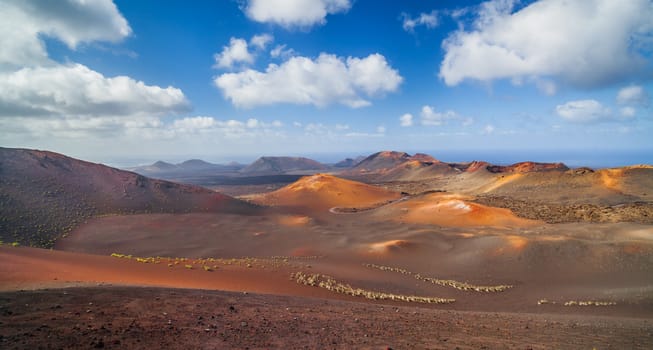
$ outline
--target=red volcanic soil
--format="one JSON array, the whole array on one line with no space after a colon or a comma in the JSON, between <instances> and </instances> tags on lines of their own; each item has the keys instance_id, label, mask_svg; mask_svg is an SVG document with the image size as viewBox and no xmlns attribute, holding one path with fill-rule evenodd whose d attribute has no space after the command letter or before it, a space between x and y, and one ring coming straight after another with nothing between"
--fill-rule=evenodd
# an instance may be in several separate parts
<instances>
[{"instance_id":1,"label":"red volcanic soil","mask_svg":"<svg viewBox=\"0 0 653 350\"><path fill-rule=\"evenodd\" d=\"M405 152L387 151L381 151L373 154L364 159L351 169L347 173L353 173L370 172L381 171L389 169L410 160L411 156Z\"/></svg>"},{"instance_id":2,"label":"red volcanic soil","mask_svg":"<svg viewBox=\"0 0 653 350\"><path fill-rule=\"evenodd\" d=\"M472 161L471 163L465 164L463 165L465 166L459 165L459 168L464 169L464 171L469 172L475 172L482 169L486 169L490 164L488 162L480 161Z\"/></svg>"},{"instance_id":3,"label":"red volcanic soil","mask_svg":"<svg viewBox=\"0 0 653 350\"><path fill-rule=\"evenodd\" d=\"M430 161L410 160L389 169L384 173L379 175L375 180L379 182L394 181L417 181L438 177L453 176L460 172L449 165L449 164L437 161L432 162Z\"/></svg>"},{"instance_id":4,"label":"red volcanic soil","mask_svg":"<svg viewBox=\"0 0 653 350\"><path fill-rule=\"evenodd\" d=\"M54 240L90 217L101 214L167 212L226 212L246 214L256 212L255 206L213 191L199 187L146 178L138 174L75 159L60 154L44 151L0 148L0 233L0 240L51 248Z\"/></svg>"},{"instance_id":5,"label":"red volcanic soil","mask_svg":"<svg viewBox=\"0 0 653 350\"><path fill-rule=\"evenodd\" d=\"M379 210L376 215L382 218L390 218L395 221L453 227L489 226L498 227L531 227L540 224L536 221L519 218L507 209L490 207L467 201L467 197L449 194L432 193L389 205Z\"/></svg>"},{"instance_id":6,"label":"red volcanic soil","mask_svg":"<svg viewBox=\"0 0 653 350\"><path fill-rule=\"evenodd\" d=\"M375 181L410 181L426 179L436 176L452 172L454 170L446 163L441 162L430 155L419 153L412 156L404 152L388 151L383 151L371 155L359 162L355 166L340 173L340 175L355 178L364 178Z\"/></svg>"},{"instance_id":7,"label":"red volcanic soil","mask_svg":"<svg viewBox=\"0 0 653 350\"><path fill-rule=\"evenodd\" d=\"M340 173L341 175L354 178L365 178L370 181L380 182L389 181L409 181L424 180L432 178L453 176L462 172L474 172L482 170L492 173L528 173L550 171L565 171L570 169L562 163L519 162L508 166L499 166L480 161L476 161L469 163L445 163L438 160L429 155L418 153L412 156L404 152L385 151L373 154L363 160L352 168Z\"/></svg>"},{"instance_id":8,"label":"red volcanic soil","mask_svg":"<svg viewBox=\"0 0 653 350\"><path fill-rule=\"evenodd\" d=\"M0 292L0 342L6 349L57 348L213 348L283 349L304 347L317 348L534 348L649 348L653 341L650 304L600 307L567 307L559 305L536 305L539 288L522 291L526 286L517 285L511 290L494 294L454 293L459 300L449 305L414 305L393 301L376 302L330 293L321 288L299 285L288 279L288 272L299 269L307 272L335 270L347 280L356 275L357 285L378 290L394 290L389 281L404 281L405 286L397 291L410 292L418 282L411 276L365 268L360 265L340 262L322 263L318 260L292 260L289 266L275 267L267 259L252 260L252 266L220 264L216 270L207 273L191 260L180 263L194 265L192 270L179 266L169 267L165 264L141 263L128 259L25 248L0 247L0 285L6 292ZM106 282L115 285L162 286L194 289L131 288L120 286L107 286ZM444 295L446 289L428 284L419 289L432 288L431 294ZM14 291L20 289L70 287L90 286L78 288ZM553 297L570 292L564 288L549 292ZM497 307L520 313L495 312ZM240 291L236 293L216 291L211 289ZM527 310L520 303L525 300L529 301ZM263 295L250 293L272 293L277 295Z\"/></svg>"},{"instance_id":9,"label":"red volcanic soil","mask_svg":"<svg viewBox=\"0 0 653 350\"><path fill-rule=\"evenodd\" d=\"M52 238L62 222L75 229L57 241L56 250L0 246L0 348L252 348L534 348L650 348L653 344L653 229L651 225L622 222L599 224L582 223L546 224L514 216L513 211L473 202L478 194L495 195L496 202L517 203L521 210L542 211L548 201L591 201L614 204L650 201L653 178L649 167L633 167L592 172L550 171L534 163L520 163L504 174L489 171L465 172L464 167L416 159L397 152L381 152L375 159L400 161L400 169L417 171L438 165L451 168L458 175L423 181L429 191L404 199L399 192L323 174L306 177L277 191L252 197L253 202L280 207L265 209L201 188L160 181L47 152L0 149L0 203L2 210L2 238L6 244L18 235ZM425 301L446 300L448 304L421 304Z\"/></svg>"},{"instance_id":10,"label":"red volcanic soil","mask_svg":"<svg viewBox=\"0 0 653 350\"><path fill-rule=\"evenodd\" d=\"M292 184L275 191L249 198L255 203L274 206L296 207L322 211L335 207L369 207L398 199L402 196L396 192L354 181L348 180L325 174L318 174L305 177Z\"/></svg>"},{"instance_id":11,"label":"red volcanic soil","mask_svg":"<svg viewBox=\"0 0 653 350\"><path fill-rule=\"evenodd\" d=\"M58 241L54 248L70 251L104 255L115 253L132 254L138 256L224 257L233 258L245 256L271 256L292 255L295 250L302 247L327 248L328 244L321 246L313 232L316 228L313 219L300 215L279 215L249 216L226 214L202 213L189 214L146 214L119 216L109 216L93 219L82 225L65 238Z\"/></svg>"},{"instance_id":12,"label":"red volcanic soil","mask_svg":"<svg viewBox=\"0 0 653 350\"><path fill-rule=\"evenodd\" d=\"M290 262L312 265L263 271L280 280L265 283L286 285L290 272L320 273L330 275L355 287L387 292L455 298L455 304L439 306L458 310L540 312L594 312L610 315L624 315L651 314L650 277L653 260L653 234L649 226L630 224L589 224L545 225L533 227L440 227L429 224L398 223L389 215L384 219L375 215L384 208L367 212L348 214L328 214L318 220L308 220L299 216L249 217L208 214L168 214L119 216L98 218L81 227L59 243L58 249L104 255L103 259L113 252L143 257L154 256L172 256L194 258L221 258L291 256ZM426 276L470 282L479 285L514 285L513 289L500 293L471 293L418 281L413 276L367 268L364 263L400 267ZM537 306L537 301L544 298L561 302L572 300L602 300L618 302L617 306L574 309L559 306ZM116 259L130 267L168 274L165 265L135 264L131 261ZM181 274L190 273L203 280L187 283L215 283L211 279L219 275L198 270L174 272ZM324 290L314 287L303 287L286 293L303 295ZM25 264L16 264L7 272L17 271L19 276L29 276L34 273L20 268ZM242 276L258 277L255 267L241 272ZM95 282L102 278L104 272L87 275ZM54 274L69 269L55 266ZM72 266L93 265L85 260ZM62 280L65 275L48 275ZM250 292L264 287L247 287ZM41 264L46 267L48 259L44 257ZM139 276L134 283L149 277ZM221 268L220 272L228 271L228 267ZM173 286L183 287L185 282ZM59 252L36 251L55 254Z\"/></svg>"},{"instance_id":13,"label":"red volcanic soil","mask_svg":"<svg viewBox=\"0 0 653 350\"><path fill-rule=\"evenodd\" d=\"M384 305L307 298L197 290L111 287L96 287L0 293L0 343L5 349L71 348L145 349L424 349L651 349L653 328L650 320L576 315L523 314L445 311L404 306Z\"/></svg>"},{"instance_id":14,"label":"red volcanic soil","mask_svg":"<svg viewBox=\"0 0 653 350\"><path fill-rule=\"evenodd\" d=\"M415 161L431 163L436 163L440 162L440 161L433 157L429 155L421 153L417 153L410 157L410 160Z\"/></svg>"},{"instance_id":15,"label":"red volcanic soil","mask_svg":"<svg viewBox=\"0 0 653 350\"><path fill-rule=\"evenodd\" d=\"M18 248L0 247L0 290L39 289L81 285L110 284L142 286L161 286L200 289L212 289L298 295L302 293L296 284L288 281L289 272L284 269L266 269L262 267L263 263L252 262L255 266L248 268L247 263L230 265L220 263L191 260L181 262L170 267L167 260L157 263L142 263L135 260L115 257L46 250L35 248ZM204 264L218 267L210 272L203 269ZM192 269L185 268L187 264L192 266Z\"/></svg>"}]
</instances>

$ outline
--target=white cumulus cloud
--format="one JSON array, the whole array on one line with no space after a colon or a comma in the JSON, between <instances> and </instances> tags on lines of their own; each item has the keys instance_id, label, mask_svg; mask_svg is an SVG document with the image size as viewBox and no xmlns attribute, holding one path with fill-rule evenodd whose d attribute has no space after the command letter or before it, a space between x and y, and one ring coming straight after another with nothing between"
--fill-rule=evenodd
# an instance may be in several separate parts
<instances>
[{"instance_id":1,"label":"white cumulus cloud","mask_svg":"<svg viewBox=\"0 0 653 350\"><path fill-rule=\"evenodd\" d=\"M132 31L128 23L111 0L82 1L76 0L44 1L34 0L2 0L0 4L0 67L4 64L19 66L43 64L49 62L46 48L41 36L55 38L66 44L69 48L74 49L81 43L86 43L97 41L117 42L130 35Z\"/></svg>"},{"instance_id":2,"label":"white cumulus cloud","mask_svg":"<svg viewBox=\"0 0 653 350\"><path fill-rule=\"evenodd\" d=\"M245 121L241 121L232 119L228 120L220 120L213 117L203 116L195 116L175 120L169 125L161 125L157 132L165 134L167 133L172 135L179 136L191 134L211 134L217 136L224 136L234 138L245 136L253 136L264 132L270 132L283 126L279 120L267 123L257 119L251 118Z\"/></svg>"},{"instance_id":3,"label":"white cumulus cloud","mask_svg":"<svg viewBox=\"0 0 653 350\"><path fill-rule=\"evenodd\" d=\"M399 117L401 127L409 127L413 125L413 115L409 113L406 113Z\"/></svg>"},{"instance_id":4,"label":"white cumulus cloud","mask_svg":"<svg viewBox=\"0 0 653 350\"><path fill-rule=\"evenodd\" d=\"M264 50L268 44L272 42L275 38L270 34L264 33L266 34L254 35L250 40L250 45L251 45L258 48L259 49Z\"/></svg>"},{"instance_id":5,"label":"white cumulus cloud","mask_svg":"<svg viewBox=\"0 0 653 350\"><path fill-rule=\"evenodd\" d=\"M0 5L0 140L17 140L20 145L32 136L50 142L64 144L70 139L82 139L93 140L97 137L125 135L135 130L159 129L162 125L161 116L190 111L190 104L180 89L171 86L163 87L153 85L125 76L108 77L82 64L69 62L62 64L49 58L44 38L62 41L71 50L77 49L80 45L100 41L116 43L133 33L128 23L111 0L84 1L80 0L43 1L35 0L1 0Z\"/></svg>"},{"instance_id":6,"label":"white cumulus cloud","mask_svg":"<svg viewBox=\"0 0 653 350\"><path fill-rule=\"evenodd\" d=\"M444 112L438 112L431 106L426 105L422 107L421 114L421 124L425 126L440 126L446 123L450 120L460 119L460 116L456 113L454 111L448 110Z\"/></svg>"},{"instance_id":7,"label":"white cumulus cloud","mask_svg":"<svg viewBox=\"0 0 653 350\"><path fill-rule=\"evenodd\" d=\"M273 48L270 52L270 56L274 58L288 59L289 58L293 56L295 56L295 51L291 48L287 48L287 45L283 44L284 45L278 45Z\"/></svg>"},{"instance_id":8,"label":"white cumulus cloud","mask_svg":"<svg viewBox=\"0 0 653 350\"><path fill-rule=\"evenodd\" d=\"M364 58L351 58L343 59L331 54L322 53L315 59L299 56L293 57L280 65L270 64L263 72L251 69L235 73L226 73L219 76L214 80L215 85L223 92L224 96L236 106L245 108L282 103L307 104L322 106L337 103L356 108L372 104L367 98L377 96L397 90L403 79L396 70L389 66L384 56L377 54L372 54Z\"/></svg>"},{"instance_id":9,"label":"white cumulus cloud","mask_svg":"<svg viewBox=\"0 0 653 350\"><path fill-rule=\"evenodd\" d=\"M636 113L636 112L635 108L627 106L628 107L625 107L621 108L620 113L622 117L627 118L631 118L635 117Z\"/></svg>"},{"instance_id":10,"label":"white cumulus cloud","mask_svg":"<svg viewBox=\"0 0 653 350\"><path fill-rule=\"evenodd\" d=\"M293 27L305 28L326 23L326 15L347 12L351 6L350 0L249 0L244 9L247 16L254 21L266 23L273 23L286 28L295 28Z\"/></svg>"},{"instance_id":11,"label":"white cumulus cloud","mask_svg":"<svg viewBox=\"0 0 653 350\"><path fill-rule=\"evenodd\" d=\"M488 135L493 134L496 129L493 125L489 124L488 124L482 129L481 134L486 135Z\"/></svg>"},{"instance_id":12,"label":"white cumulus cloud","mask_svg":"<svg viewBox=\"0 0 653 350\"><path fill-rule=\"evenodd\" d=\"M429 13L420 13L420 15L414 18L406 13L402 13L401 17L402 19L402 26L405 31L410 32L414 32L414 29L418 26L424 26L429 29L434 28L438 25L437 11L433 11Z\"/></svg>"},{"instance_id":13,"label":"white cumulus cloud","mask_svg":"<svg viewBox=\"0 0 653 350\"><path fill-rule=\"evenodd\" d=\"M569 121L579 123L587 123L605 120L611 118L612 112L609 108L602 105L599 101L591 99L587 99L585 100L581 100L571 101L561 105L556 105L556 113L561 117Z\"/></svg>"},{"instance_id":14,"label":"white cumulus cloud","mask_svg":"<svg viewBox=\"0 0 653 350\"><path fill-rule=\"evenodd\" d=\"M162 88L148 85L125 76L107 77L80 64L58 65L44 67L24 68L14 72L0 73L0 116L68 116L72 115L91 116L132 116L140 114L157 115L173 112L180 112L189 110L189 104L181 90L173 87Z\"/></svg>"},{"instance_id":15,"label":"white cumulus cloud","mask_svg":"<svg viewBox=\"0 0 653 350\"><path fill-rule=\"evenodd\" d=\"M622 105L627 105L648 106L650 103L650 97L647 92L642 86L633 85L631 86L625 87L619 90L617 96L617 102Z\"/></svg>"},{"instance_id":16,"label":"white cumulus cloud","mask_svg":"<svg viewBox=\"0 0 653 350\"><path fill-rule=\"evenodd\" d=\"M64 0L55 2L28 0L8 0L0 2L0 116L17 118L26 117L56 118L66 116L66 121L56 125L74 127L86 125L110 125L112 118L100 122L99 117L120 117L140 115L155 115L188 110L189 104L181 90L171 87L164 88L149 85L125 76L107 77L83 65L72 63L63 65L50 60L42 37L46 36L60 40L73 50L80 44L96 41L117 42L131 34L131 28L112 1L107 0L87 1Z\"/></svg>"},{"instance_id":17,"label":"white cumulus cloud","mask_svg":"<svg viewBox=\"0 0 653 350\"><path fill-rule=\"evenodd\" d=\"M268 44L274 41L274 37L270 34L265 33L252 36L248 42L242 38L231 37L228 45L224 46L221 52L214 55L215 63L216 61L214 68L220 68L231 69L238 65L248 65L254 63L256 53L266 48Z\"/></svg>"},{"instance_id":18,"label":"white cumulus cloud","mask_svg":"<svg viewBox=\"0 0 653 350\"><path fill-rule=\"evenodd\" d=\"M231 37L228 47L224 45L222 52L214 56L216 63L216 67L223 68L232 68L235 64L242 63L250 64L254 62L254 56L248 51L248 43L244 39Z\"/></svg>"},{"instance_id":19,"label":"white cumulus cloud","mask_svg":"<svg viewBox=\"0 0 653 350\"><path fill-rule=\"evenodd\" d=\"M445 55L440 67L439 75L447 85L456 85L467 79L486 81L505 78L511 79L530 78L537 82L539 77L550 77L557 81L579 87L594 87L611 85L632 78L640 78L650 71L650 63L644 55L651 50L653 27L653 4L648 0L613 1L609 0L570 1L564 0L540 0L513 12L515 0L493 0L480 5L477 18L470 29L463 28L451 34L443 43ZM556 88L547 82L542 88L545 92L554 93Z\"/></svg>"},{"instance_id":20,"label":"white cumulus cloud","mask_svg":"<svg viewBox=\"0 0 653 350\"><path fill-rule=\"evenodd\" d=\"M213 117L199 116L194 117L186 117L181 119L177 119L172 122L171 128L179 132L188 133L192 133L197 132L203 130L207 130L215 127L218 123Z\"/></svg>"},{"instance_id":21,"label":"white cumulus cloud","mask_svg":"<svg viewBox=\"0 0 653 350\"><path fill-rule=\"evenodd\" d=\"M377 53L378 54L372 54L364 58L349 57L346 61L348 69L348 75L353 85L363 90L366 94L371 96L380 93L388 91L395 91L402 81L401 77L396 70L392 69L388 64L384 56Z\"/></svg>"}]
</instances>

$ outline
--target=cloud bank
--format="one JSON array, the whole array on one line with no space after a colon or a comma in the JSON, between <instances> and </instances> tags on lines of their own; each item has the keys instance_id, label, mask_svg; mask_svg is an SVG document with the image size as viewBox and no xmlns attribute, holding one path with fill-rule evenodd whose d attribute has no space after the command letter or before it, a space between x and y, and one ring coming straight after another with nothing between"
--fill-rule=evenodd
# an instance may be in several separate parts
<instances>
[{"instance_id":1,"label":"cloud bank","mask_svg":"<svg viewBox=\"0 0 653 350\"><path fill-rule=\"evenodd\" d=\"M476 18L470 28L463 28L451 34L442 44L445 55L440 67L439 77L449 86L457 85L466 80L489 81L496 79L511 79L515 82L527 81L540 82L541 78L553 78L557 82L583 88L601 87L626 82L632 79L651 79L650 64L644 54L651 51L653 40L653 4L647 0L616 1L610 0L569 1L563 0L541 0L514 12L517 0L494 0L481 5ZM550 84L542 87L549 92L554 91Z\"/></svg>"},{"instance_id":2,"label":"cloud bank","mask_svg":"<svg viewBox=\"0 0 653 350\"><path fill-rule=\"evenodd\" d=\"M235 73L226 73L219 76L214 80L215 85L222 91L225 97L238 107L249 108L280 103L288 103L321 107L336 103L356 108L370 105L369 97L377 96L396 91L403 80L399 73L389 65L383 55L373 54L363 58L351 57L344 59L331 54L322 53L315 59L299 56L292 57L280 65L271 64L263 71L248 69Z\"/></svg>"},{"instance_id":3,"label":"cloud bank","mask_svg":"<svg viewBox=\"0 0 653 350\"><path fill-rule=\"evenodd\" d=\"M189 110L189 102L179 88L153 86L126 76L107 77L82 64L74 63L63 64L50 60L42 36L60 40L73 50L81 44L97 41L117 42L132 34L130 26L111 0L87 1L63 0L54 2L31 0L8 0L0 3L0 116L7 118L37 118L44 124L47 120L56 126L64 126L75 120L74 124L89 128L95 125L100 130L114 124L117 118L144 118L139 122L150 123L152 117Z\"/></svg>"}]
</instances>

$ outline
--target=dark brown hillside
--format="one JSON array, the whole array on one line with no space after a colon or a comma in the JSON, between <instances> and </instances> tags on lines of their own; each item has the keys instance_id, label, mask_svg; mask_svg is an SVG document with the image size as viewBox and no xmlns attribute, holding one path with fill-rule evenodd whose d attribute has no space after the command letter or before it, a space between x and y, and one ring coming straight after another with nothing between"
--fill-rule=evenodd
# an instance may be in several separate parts
<instances>
[{"instance_id":1,"label":"dark brown hillside","mask_svg":"<svg viewBox=\"0 0 653 350\"><path fill-rule=\"evenodd\" d=\"M487 166L487 170L493 173L525 173L545 171L566 171L570 169L563 163L544 163L532 162L528 161L526 162L521 162L506 166L491 165Z\"/></svg>"},{"instance_id":2,"label":"dark brown hillside","mask_svg":"<svg viewBox=\"0 0 653 350\"><path fill-rule=\"evenodd\" d=\"M405 152L389 151L383 151L372 154L357 164L352 170L352 172L368 172L385 171L410 160L411 156Z\"/></svg>"},{"instance_id":3,"label":"dark brown hillside","mask_svg":"<svg viewBox=\"0 0 653 350\"><path fill-rule=\"evenodd\" d=\"M335 169L336 168L350 168L355 166L360 162L366 158L367 157L361 156L359 156L355 158L347 158L340 161L334 164Z\"/></svg>"},{"instance_id":4,"label":"dark brown hillside","mask_svg":"<svg viewBox=\"0 0 653 350\"><path fill-rule=\"evenodd\" d=\"M241 170L241 174L252 175L261 175L282 174L292 172L300 172L309 171L326 170L328 167L314 160L302 157L261 157L254 162Z\"/></svg>"},{"instance_id":5,"label":"dark brown hillside","mask_svg":"<svg viewBox=\"0 0 653 350\"><path fill-rule=\"evenodd\" d=\"M88 218L99 215L134 213L220 212L237 213L248 213L256 211L256 207L228 196L201 187L185 185L159 180L154 180L134 173L75 159L51 152L21 149L0 148L0 240L43 247L51 247L54 241Z\"/></svg>"}]
</instances>

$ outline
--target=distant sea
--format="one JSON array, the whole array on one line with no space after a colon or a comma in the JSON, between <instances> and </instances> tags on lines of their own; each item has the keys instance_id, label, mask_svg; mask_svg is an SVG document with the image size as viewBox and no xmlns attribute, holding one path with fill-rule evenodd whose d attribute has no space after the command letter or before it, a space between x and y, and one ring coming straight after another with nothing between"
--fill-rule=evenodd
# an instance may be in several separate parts
<instances>
[{"instance_id":1,"label":"distant sea","mask_svg":"<svg viewBox=\"0 0 653 350\"><path fill-rule=\"evenodd\" d=\"M558 150L534 151L494 151L482 150L478 151L470 150L413 150L405 152L410 154L419 153L425 153L445 162L469 162L475 160L480 160L499 165L506 165L524 161L547 162L561 162L572 168L585 166L595 168L615 167L639 164L648 164L653 165L653 150L586 150L562 151ZM160 156L126 157L107 158L100 160L92 160L116 167L123 168L148 165L160 160L172 163L179 163L189 159L201 159L209 162L221 164L234 161L244 164L249 164L261 156L279 156L279 154L261 154L259 155L229 157L228 155L217 155ZM359 156L367 156L375 152L374 151L367 152L286 154L288 156L302 156L326 163L335 163L346 158L355 158Z\"/></svg>"}]
</instances>

